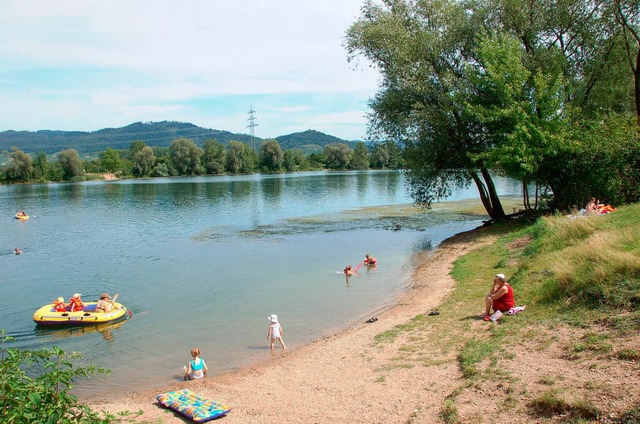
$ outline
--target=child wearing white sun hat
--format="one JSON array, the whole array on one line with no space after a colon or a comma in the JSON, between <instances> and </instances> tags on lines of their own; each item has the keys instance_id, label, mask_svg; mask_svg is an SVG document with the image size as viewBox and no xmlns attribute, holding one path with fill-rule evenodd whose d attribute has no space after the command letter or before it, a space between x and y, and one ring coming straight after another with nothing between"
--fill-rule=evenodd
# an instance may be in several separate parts
<instances>
[{"instance_id":1,"label":"child wearing white sun hat","mask_svg":"<svg viewBox=\"0 0 640 424\"><path fill-rule=\"evenodd\" d=\"M276 314L272 314L267 317L269 324L268 330L267 339L270 339L270 346L272 352L274 350L274 346L276 339L281 345L283 350L287 349L283 340L283 331L282 327L278 321L278 318Z\"/></svg>"}]
</instances>

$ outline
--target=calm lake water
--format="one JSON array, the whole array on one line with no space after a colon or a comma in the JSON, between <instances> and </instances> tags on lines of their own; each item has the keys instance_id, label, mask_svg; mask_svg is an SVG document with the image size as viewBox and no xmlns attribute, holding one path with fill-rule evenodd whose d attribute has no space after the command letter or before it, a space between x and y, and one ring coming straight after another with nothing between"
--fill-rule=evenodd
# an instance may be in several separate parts
<instances>
[{"instance_id":1,"label":"calm lake water","mask_svg":"<svg viewBox=\"0 0 640 424\"><path fill-rule=\"evenodd\" d=\"M9 346L23 348L61 347L64 351L82 351L82 362L110 369L112 374L89 380L77 383L79 396L106 397L131 391L161 387L182 377L181 367L190 359L189 350L197 345L213 374L270 358L267 336L267 315L278 313L288 347L294 348L353 324L393 304L407 287L414 262L450 235L481 225L479 218L456 215L433 218L428 212L410 217L382 217L376 206L411 204L400 172L368 171L364 172L318 172L275 175L228 176L64 184L0 186L0 292L0 327L17 340ZM75 292L81 292L85 301L96 300L101 292L119 293L119 300L133 312L131 320L105 327L54 330L38 328L32 320L34 310L60 296L67 299ZM368 251L380 260L377 269L363 269L347 283L341 271L348 264L356 265ZM520 194L518 182L497 180L500 194ZM478 197L474 188L458 191L450 200ZM33 217L27 221L17 221L12 216L21 208ZM25 252L18 257L12 253L16 246ZM401 231L389 230L397 222L401 223Z\"/></svg>"}]
</instances>

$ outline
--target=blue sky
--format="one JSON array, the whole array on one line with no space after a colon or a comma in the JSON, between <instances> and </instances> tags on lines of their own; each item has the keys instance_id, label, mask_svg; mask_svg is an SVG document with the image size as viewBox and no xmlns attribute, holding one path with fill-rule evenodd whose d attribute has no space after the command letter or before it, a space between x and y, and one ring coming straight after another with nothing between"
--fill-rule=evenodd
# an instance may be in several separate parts
<instances>
[{"instance_id":1,"label":"blue sky","mask_svg":"<svg viewBox=\"0 0 640 424\"><path fill-rule=\"evenodd\" d=\"M49 129L91 131L109 127L121 127L137 121L155 121L172 120L192 123L203 127L248 134L247 113L253 104L256 114L255 136L267 138L313 129L348 140L363 139L366 133L367 102L377 91L379 74L365 62L349 63L343 45L345 31L359 15L362 0L244 0L107 0L0 0L0 131Z\"/></svg>"}]
</instances>

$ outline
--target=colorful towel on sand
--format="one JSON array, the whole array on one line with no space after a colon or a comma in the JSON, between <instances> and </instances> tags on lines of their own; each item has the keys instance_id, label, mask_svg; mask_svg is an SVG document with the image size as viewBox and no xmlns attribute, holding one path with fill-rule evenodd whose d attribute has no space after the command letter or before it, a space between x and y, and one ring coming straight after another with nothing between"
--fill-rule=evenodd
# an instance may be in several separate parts
<instances>
[{"instance_id":1,"label":"colorful towel on sand","mask_svg":"<svg viewBox=\"0 0 640 424\"><path fill-rule=\"evenodd\" d=\"M157 395L157 400L163 405L181 414L197 423L201 423L226 415L232 408L219 402L205 398L187 389Z\"/></svg>"}]
</instances>

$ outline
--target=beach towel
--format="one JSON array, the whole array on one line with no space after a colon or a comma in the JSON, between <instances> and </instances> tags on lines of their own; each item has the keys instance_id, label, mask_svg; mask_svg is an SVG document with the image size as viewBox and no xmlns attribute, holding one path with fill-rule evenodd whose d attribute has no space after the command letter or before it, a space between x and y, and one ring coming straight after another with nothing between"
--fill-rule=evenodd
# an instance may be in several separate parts
<instances>
[{"instance_id":1,"label":"beach towel","mask_svg":"<svg viewBox=\"0 0 640 424\"><path fill-rule=\"evenodd\" d=\"M157 399L162 405L179 413L197 423L202 423L225 415L233 409L227 405L221 403L214 400L205 398L188 389L184 389L157 395Z\"/></svg>"},{"instance_id":2,"label":"beach towel","mask_svg":"<svg viewBox=\"0 0 640 424\"><path fill-rule=\"evenodd\" d=\"M524 306L516 306L510 309L507 313L510 315L514 315L526 309L526 305Z\"/></svg>"}]
</instances>

